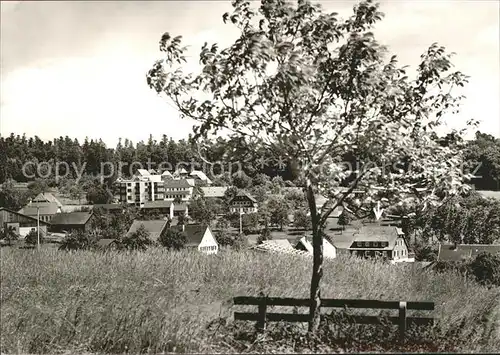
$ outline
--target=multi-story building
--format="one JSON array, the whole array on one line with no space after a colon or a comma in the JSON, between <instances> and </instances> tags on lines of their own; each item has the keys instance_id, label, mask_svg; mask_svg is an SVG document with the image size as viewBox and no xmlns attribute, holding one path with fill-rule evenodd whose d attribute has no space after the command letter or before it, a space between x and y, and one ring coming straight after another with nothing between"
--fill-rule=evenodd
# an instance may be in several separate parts
<instances>
[{"instance_id":1,"label":"multi-story building","mask_svg":"<svg viewBox=\"0 0 500 355\"><path fill-rule=\"evenodd\" d=\"M143 169L139 169L136 175L130 179L119 178L116 183L117 185L116 198L121 203L143 207L146 202L157 201L172 201L178 197L183 201L188 201L191 197L193 193L194 179L176 179L167 171L161 174L155 174Z\"/></svg>"},{"instance_id":2,"label":"multi-story building","mask_svg":"<svg viewBox=\"0 0 500 355\"><path fill-rule=\"evenodd\" d=\"M192 197L194 185L194 181L191 179L181 179L177 180L168 180L164 182L165 200L173 200L178 198L182 201L189 201Z\"/></svg>"}]
</instances>

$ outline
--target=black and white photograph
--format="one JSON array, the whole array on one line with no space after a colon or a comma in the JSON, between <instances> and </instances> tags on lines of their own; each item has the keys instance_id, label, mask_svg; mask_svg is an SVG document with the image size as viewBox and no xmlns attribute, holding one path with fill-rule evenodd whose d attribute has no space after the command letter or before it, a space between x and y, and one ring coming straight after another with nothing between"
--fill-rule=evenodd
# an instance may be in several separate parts
<instances>
[{"instance_id":1,"label":"black and white photograph","mask_svg":"<svg viewBox=\"0 0 500 355\"><path fill-rule=\"evenodd\" d=\"M500 0L228 0L156 1L0 1L0 354L191 354L500 353Z\"/></svg>"}]
</instances>

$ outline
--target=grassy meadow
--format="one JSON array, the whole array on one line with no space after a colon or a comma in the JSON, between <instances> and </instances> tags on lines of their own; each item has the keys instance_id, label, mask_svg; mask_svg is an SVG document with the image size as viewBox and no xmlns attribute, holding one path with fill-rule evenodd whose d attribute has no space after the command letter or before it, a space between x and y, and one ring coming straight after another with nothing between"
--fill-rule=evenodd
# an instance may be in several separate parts
<instances>
[{"instance_id":1,"label":"grassy meadow","mask_svg":"<svg viewBox=\"0 0 500 355\"><path fill-rule=\"evenodd\" d=\"M332 336L312 343L304 337L301 326L292 329L287 325L273 324L268 327L268 334L259 337L252 335L252 322L234 323L230 317L233 310L228 300L237 295L257 295L261 291L271 296L308 297L312 260L299 257L224 250L212 257L191 251L171 252L161 249L130 253L62 252L52 249L24 250L1 248L1 353L51 353L196 352L272 352L373 350L377 347L355 347L351 331L351 345L335 343ZM342 257L325 263L322 293L323 298L354 298L436 302L436 309L433 314L437 323L430 336L431 349L442 350L448 343L454 345L447 350L478 351L493 351L500 348L500 289L486 288L453 273L440 274L415 268L410 265L391 265ZM374 344L384 335L371 335ZM409 344L404 350L411 351Z\"/></svg>"}]
</instances>

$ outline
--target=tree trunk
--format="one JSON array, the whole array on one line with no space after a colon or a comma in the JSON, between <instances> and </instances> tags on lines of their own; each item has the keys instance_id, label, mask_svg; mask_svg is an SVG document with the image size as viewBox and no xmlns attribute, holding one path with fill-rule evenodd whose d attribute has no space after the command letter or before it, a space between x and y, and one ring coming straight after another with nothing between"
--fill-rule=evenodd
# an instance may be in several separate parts
<instances>
[{"instance_id":1,"label":"tree trunk","mask_svg":"<svg viewBox=\"0 0 500 355\"><path fill-rule=\"evenodd\" d=\"M316 207L314 192L310 183L308 181L307 194L308 202L311 215L313 234L313 269L311 281L310 296L310 319L308 328L309 332L315 332L318 330L320 322L320 305L321 301L320 294L320 283L323 273L322 269L323 259L323 247L320 223L320 219L317 212Z\"/></svg>"},{"instance_id":2,"label":"tree trunk","mask_svg":"<svg viewBox=\"0 0 500 355\"><path fill-rule=\"evenodd\" d=\"M318 330L320 321L320 305L321 301L320 290L320 282L323 275L323 247L321 231L316 222L316 224L313 229L313 269L311 282L310 297L311 298L310 313L311 318L309 325L309 332L315 332Z\"/></svg>"}]
</instances>

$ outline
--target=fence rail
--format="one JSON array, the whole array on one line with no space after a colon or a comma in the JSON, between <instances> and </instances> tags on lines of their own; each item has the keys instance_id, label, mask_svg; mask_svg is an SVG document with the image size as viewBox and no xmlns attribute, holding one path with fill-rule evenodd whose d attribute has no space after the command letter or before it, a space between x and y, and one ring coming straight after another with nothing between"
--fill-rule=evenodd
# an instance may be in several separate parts
<instances>
[{"instance_id":1,"label":"fence rail","mask_svg":"<svg viewBox=\"0 0 500 355\"><path fill-rule=\"evenodd\" d=\"M407 317L407 310L433 311L435 307L433 302L413 302L387 301L355 299L321 299L321 308L346 308L369 309L390 309L399 310L399 317L387 317L356 315L349 317L353 322L359 324L380 324L382 319L386 319L390 322L399 326L399 335L401 339L404 339L408 323L420 326L433 325L435 319L431 317ZM250 312L234 312L234 320L256 321L258 330L263 331L267 322L281 321L292 322L307 322L311 319L309 314L280 313L267 313L267 306L309 307L310 303L310 299L268 297L261 296L257 297L240 296L233 298L233 305L253 305L258 306L258 312L254 313Z\"/></svg>"}]
</instances>

